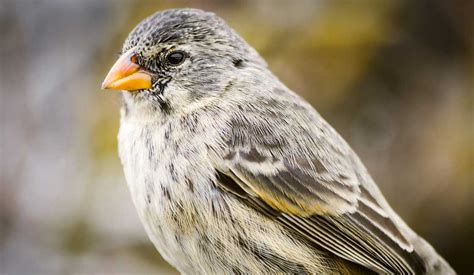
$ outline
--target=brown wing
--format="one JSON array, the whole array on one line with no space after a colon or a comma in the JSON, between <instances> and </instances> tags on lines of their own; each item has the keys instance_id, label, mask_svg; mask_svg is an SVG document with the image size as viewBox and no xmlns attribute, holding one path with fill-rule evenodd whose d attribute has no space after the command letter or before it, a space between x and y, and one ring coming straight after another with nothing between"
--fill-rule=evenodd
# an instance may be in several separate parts
<instances>
[{"instance_id":1,"label":"brown wing","mask_svg":"<svg viewBox=\"0 0 474 275\"><path fill-rule=\"evenodd\" d=\"M318 115L309 104L284 88L279 87L271 94L256 90L246 102L240 102L237 107L238 113L229 108L230 115L222 132L222 146L210 154L218 175L217 185L239 197L243 201L261 213L271 216L290 230L296 231L309 241L337 256L381 273L421 273L424 268L418 255L414 252L412 247L384 208L385 204L372 180L356 155L334 129Z\"/></svg>"},{"instance_id":2,"label":"brown wing","mask_svg":"<svg viewBox=\"0 0 474 275\"><path fill-rule=\"evenodd\" d=\"M226 162L229 169L218 171L217 185L234 194L258 211L276 219L285 226L300 233L308 240L340 257L364 266L377 272L406 274L417 273L423 270L418 257L413 251L411 246L392 221L369 192L348 175L340 173L337 177L326 175L328 171L321 162L316 159L309 160L293 159L293 161L274 159L252 148L248 151L236 151L227 156ZM250 169L246 169L251 165L255 166Z\"/></svg>"}]
</instances>

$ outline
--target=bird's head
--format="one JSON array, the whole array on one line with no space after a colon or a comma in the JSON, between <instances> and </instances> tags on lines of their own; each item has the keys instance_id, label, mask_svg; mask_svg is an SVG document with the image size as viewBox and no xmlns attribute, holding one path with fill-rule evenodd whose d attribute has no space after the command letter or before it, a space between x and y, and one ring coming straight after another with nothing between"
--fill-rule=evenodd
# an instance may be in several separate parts
<instances>
[{"instance_id":1,"label":"bird's head","mask_svg":"<svg viewBox=\"0 0 474 275\"><path fill-rule=\"evenodd\" d=\"M260 57L244 40L221 19L212 13L194 9L176 9L156 13L139 23L129 35L123 46L121 55L109 72L102 85L102 89L124 90L124 103L131 107L146 108L150 110L160 110L166 112L180 111L193 105L198 106L224 92L231 81L240 75L238 71L246 66L265 66L265 62Z\"/></svg>"}]
</instances>

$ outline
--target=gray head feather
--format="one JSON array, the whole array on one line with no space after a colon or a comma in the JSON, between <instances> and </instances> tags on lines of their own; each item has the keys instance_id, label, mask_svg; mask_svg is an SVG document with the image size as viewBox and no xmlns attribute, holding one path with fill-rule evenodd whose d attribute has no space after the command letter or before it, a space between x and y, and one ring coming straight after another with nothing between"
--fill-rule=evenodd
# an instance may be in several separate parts
<instances>
[{"instance_id":1,"label":"gray head feather","mask_svg":"<svg viewBox=\"0 0 474 275\"><path fill-rule=\"evenodd\" d=\"M147 105L158 111L160 110L168 112L177 111L181 108L190 104L197 100L217 96L224 91L229 81L229 75L243 66L255 66L265 68L266 64L254 49L250 46L233 30L221 19L212 13L194 9L176 9L156 13L142 21L129 35L123 46L122 52L124 52L134 47L140 66L153 73L153 88L133 95L125 94L125 103L134 103L148 100ZM180 51L186 54L186 60L178 66L169 66L166 61L166 55L176 51Z\"/></svg>"}]
</instances>

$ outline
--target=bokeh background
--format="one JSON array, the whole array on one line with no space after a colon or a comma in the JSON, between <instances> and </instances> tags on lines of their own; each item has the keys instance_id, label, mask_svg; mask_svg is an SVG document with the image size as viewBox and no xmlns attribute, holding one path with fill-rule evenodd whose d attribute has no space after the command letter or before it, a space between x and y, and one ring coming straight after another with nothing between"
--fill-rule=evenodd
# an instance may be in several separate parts
<instances>
[{"instance_id":1,"label":"bokeh background","mask_svg":"<svg viewBox=\"0 0 474 275\"><path fill-rule=\"evenodd\" d=\"M153 248L139 222L128 193L117 154L116 138L119 120L120 97L118 93L100 91L100 84L115 59L125 37L140 20L158 10L175 7L196 7L215 12L222 17L264 56L272 70L291 88L307 99L348 141L360 156L394 208L415 230L433 244L461 275L474 272L474 113L474 1L411 0L397 1L211 1L41 0L0 0L0 17L1 160L0 211L0 274L162 274L175 272Z\"/></svg>"}]
</instances>

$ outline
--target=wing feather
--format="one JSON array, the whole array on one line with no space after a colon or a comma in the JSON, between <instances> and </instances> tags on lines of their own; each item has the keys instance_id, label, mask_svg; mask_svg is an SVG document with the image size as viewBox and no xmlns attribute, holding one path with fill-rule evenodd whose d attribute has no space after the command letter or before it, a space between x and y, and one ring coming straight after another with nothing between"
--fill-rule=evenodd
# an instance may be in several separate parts
<instances>
[{"instance_id":1,"label":"wing feather","mask_svg":"<svg viewBox=\"0 0 474 275\"><path fill-rule=\"evenodd\" d=\"M344 180L349 180L348 176L342 177L337 181L333 179L324 181L323 177L311 176L305 171L299 171L297 167L284 164L284 169L269 175L261 173L251 172L233 160L226 171L219 171L220 177L217 184L222 188L235 194L253 208L264 214L275 218L286 227L296 231L309 241L342 258L360 264L377 272L388 273L412 274L422 270L419 258L413 252L410 244L378 203L363 186L340 183ZM258 158L261 164L266 160ZM234 158L240 155L236 152ZM224 174L227 180L222 180Z\"/></svg>"},{"instance_id":2,"label":"wing feather","mask_svg":"<svg viewBox=\"0 0 474 275\"><path fill-rule=\"evenodd\" d=\"M230 118L222 132L222 147L213 151L211 155L217 174L216 185L222 189L233 194L255 210L279 222L287 229L298 233L312 245L320 247L339 257L381 273L397 273L404 274L421 273L425 270L422 262L407 239L390 216L383 201L372 194L376 187L358 158L341 137L306 103L290 92L284 92L270 99L258 93L252 100L238 106L239 112ZM262 104L266 104L267 108L261 108Z\"/></svg>"}]
</instances>

